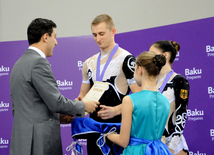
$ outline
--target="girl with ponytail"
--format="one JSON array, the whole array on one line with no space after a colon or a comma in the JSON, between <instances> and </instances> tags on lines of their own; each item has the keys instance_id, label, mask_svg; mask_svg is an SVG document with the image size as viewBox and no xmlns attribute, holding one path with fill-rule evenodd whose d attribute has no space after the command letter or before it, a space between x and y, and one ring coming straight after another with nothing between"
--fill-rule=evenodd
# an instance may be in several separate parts
<instances>
[{"instance_id":1,"label":"girl with ponytail","mask_svg":"<svg viewBox=\"0 0 214 155\"><path fill-rule=\"evenodd\" d=\"M177 53L180 49L180 45L176 42L174 41L162 40L156 42L152 44L149 51L155 52L156 54L160 54L165 56L166 58L166 63L162 68L159 75L158 75L156 83L157 87L162 94L169 100L170 106L170 111L165 128L163 136L165 137L165 142L169 149L173 155L184 155L189 153L188 147L185 139L183 135L183 133L187 117L187 109L189 97L189 83L187 79L186 79L181 75L174 72L171 67L175 59Z\"/></svg>"}]
</instances>

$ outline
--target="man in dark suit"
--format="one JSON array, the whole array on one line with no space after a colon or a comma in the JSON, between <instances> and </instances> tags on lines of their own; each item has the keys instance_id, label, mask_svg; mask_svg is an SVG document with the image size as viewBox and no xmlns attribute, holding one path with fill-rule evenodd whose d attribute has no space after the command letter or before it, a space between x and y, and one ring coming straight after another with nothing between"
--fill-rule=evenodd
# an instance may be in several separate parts
<instances>
[{"instance_id":1,"label":"man in dark suit","mask_svg":"<svg viewBox=\"0 0 214 155\"><path fill-rule=\"evenodd\" d=\"M79 116L84 117L85 111L90 113L94 112L99 103L94 101L85 101L87 100L80 101L70 100L66 98L59 92L57 84L51 69L50 64L46 58L52 56L53 48L57 45L56 34L56 24L52 21L47 19L37 18L30 23L27 30L28 40L30 46L15 64L11 72L10 83L12 110L14 117L13 125L10 148L10 155L62 155L62 149L60 129L60 120L64 123L69 123L72 121L72 117Z\"/></svg>"}]
</instances>

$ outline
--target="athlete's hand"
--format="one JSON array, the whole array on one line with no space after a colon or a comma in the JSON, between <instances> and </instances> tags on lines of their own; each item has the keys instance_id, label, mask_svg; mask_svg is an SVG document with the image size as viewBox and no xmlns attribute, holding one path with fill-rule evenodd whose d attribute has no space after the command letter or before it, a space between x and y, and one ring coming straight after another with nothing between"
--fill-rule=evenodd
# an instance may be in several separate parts
<instances>
[{"instance_id":1,"label":"athlete's hand","mask_svg":"<svg viewBox=\"0 0 214 155\"><path fill-rule=\"evenodd\" d=\"M82 101L82 98L78 96L78 97L74 99L77 101Z\"/></svg>"},{"instance_id":2,"label":"athlete's hand","mask_svg":"<svg viewBox=\"0 0 214 155\"><path fill-rule=\"evenodd\" d=\"M117 113L115 107L106 106L104 105L100 105L101 110L99 111L98 111L97 115L98 113L98 117L100 117L102 119L108 119L113 118L116 114L117 116Z\"/></svg>"}]
</instances>

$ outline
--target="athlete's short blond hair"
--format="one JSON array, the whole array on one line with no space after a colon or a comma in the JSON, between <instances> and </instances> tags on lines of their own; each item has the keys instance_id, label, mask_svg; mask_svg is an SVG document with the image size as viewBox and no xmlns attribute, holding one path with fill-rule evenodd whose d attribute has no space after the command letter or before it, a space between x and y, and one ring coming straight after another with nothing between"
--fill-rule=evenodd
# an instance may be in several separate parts
<instances>
[{"instance_id":1,"label":"athlete's short blond hair","mask_svg":"<svg viewBox=\"0 0 214 155\"><path fill-rule=\"evenodd\" d=\"M108 29L111 30L114 28L115 28L115 27L114 23L112 19L109 15L105 14L100 14L102 15L99 15L92 21L91 26L95 26L103 22L105 22L107 26Z\"/></svg>"}]
</instances>

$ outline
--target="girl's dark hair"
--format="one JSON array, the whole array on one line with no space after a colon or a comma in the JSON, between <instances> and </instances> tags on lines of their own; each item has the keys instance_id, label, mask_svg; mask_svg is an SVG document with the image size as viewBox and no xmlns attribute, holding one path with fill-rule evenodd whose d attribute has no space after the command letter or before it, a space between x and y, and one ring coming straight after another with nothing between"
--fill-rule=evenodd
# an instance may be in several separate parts
<instances>
[{"instance_id":1,"label":"girl's dark hair","mask_svg":"<svg viewBox=\"0 0 214 155\"><path fill-rule=\"evenodd\" d=\"M151 52L144 52L140 54L137 58L136 63L137 66L140 66L145 68L149 75L150 76L157 76L160 72L161 68L165 65L166 61L166 59L164 55L157 55L153 52L149 51Z\"/></svg>"},{"instance_id":2,"label":"girl's dark hair","mask_svg":"<svg viewBox=\"0 0 214 155\"><path fill-rule=\"evenodd\" d=\"M177 53L180 49L180 47L179 43L175 42L176 41L160 40L162 41L158 41L151 45L152 46L153 46L159 49L164 53L165 52L170 52L171 56L170 60L168 61L172 64L174 61Z\"/></svg>"}]
</instances>

